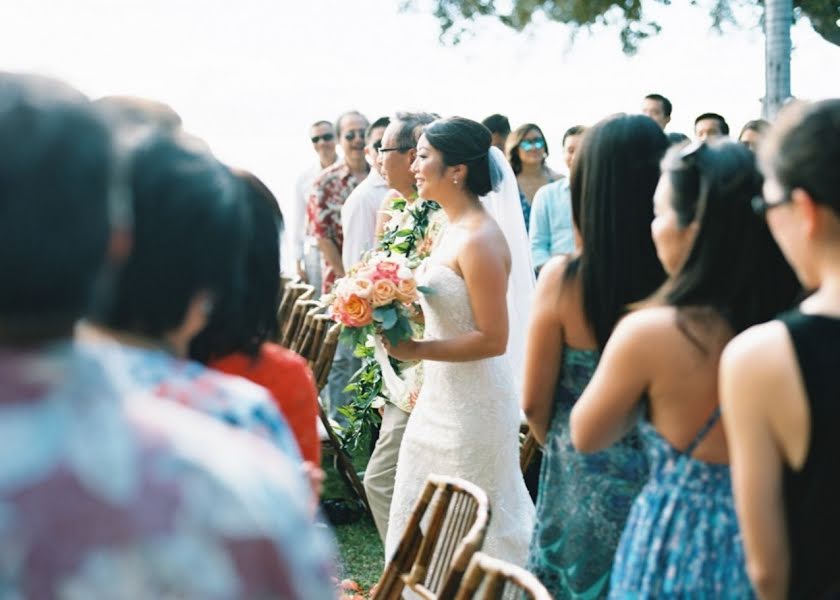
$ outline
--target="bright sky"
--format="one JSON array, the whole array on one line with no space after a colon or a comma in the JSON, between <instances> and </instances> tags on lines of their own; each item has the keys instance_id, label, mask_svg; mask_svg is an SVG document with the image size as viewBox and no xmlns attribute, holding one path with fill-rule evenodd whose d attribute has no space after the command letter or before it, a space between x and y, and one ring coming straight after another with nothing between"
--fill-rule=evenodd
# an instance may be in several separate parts
<instances>
[{"instance_id":1,"label":"bright sky","mask_svg":"<svg viewBox=\"0 0 840 600\"><path fill-rule=\"evenodd\" d=\"M565 25L541 24L520 35L491 20L480 22L475 36L455 48L439 45L437 21L423 12L399 13L400 0L4 0L0 6L0 69L38 72L63 78L93 97L109 94L139 95L166 101L182 115L187 129L204 138L224 161L250 169L267 182L285 206L298 172L315 159L308 138L308 125L318 119L333 119L342 111L356 107L372 119L398 110L420 109L481 119L494 111L508 115L513 126L529 120L540 124L553 148L559 148L562 132L573 123L590 124L615 111L637 112L642 96L655 90L671 98L675 108L670 130L691 133L694 116L708 110L723 113L736 133L744 122L759 115L764 86L764 41L756 12L743 14L744 29L727 28L723 35L711 32L704 7L644 5L663 27L662 34L644 43L635 58L621 54L616 28L597 28L572 40ZM840 49L820 39L805 20L793 28L792 88L795 96L813 99L840 95ZM548 160L559 168L560 152Z\"/></svg>"}]
</instances>

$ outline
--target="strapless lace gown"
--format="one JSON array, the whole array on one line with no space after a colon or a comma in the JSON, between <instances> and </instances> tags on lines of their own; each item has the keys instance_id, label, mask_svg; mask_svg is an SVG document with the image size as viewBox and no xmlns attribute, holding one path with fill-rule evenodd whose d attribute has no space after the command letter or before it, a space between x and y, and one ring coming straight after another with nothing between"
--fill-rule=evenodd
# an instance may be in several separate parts
<instances>
[{"instance_id":1,"label":"strapless lace gown","mask_svg":"<svg viewBox=\"0 0 840 600\"><path fill-rule=\"evenodd\" d=\"M398 459L395 486L385 547L387 560L393 555L427 475L436 474L463 478L481 487L488 495L491 511L490 523L483 550L491 555L521 566L527 558L529 539L533 525L534 509L519 468L518 453L519 406L507 357L503 356L468 362L424 361L425 376L423 386L405 432ZM446 339L474 330L475 326L466 283L450 267L434 262L433 256L418 274L418 282L435 290L422 299L425 321L425 339Z\"/></svg>"}]
</instances>

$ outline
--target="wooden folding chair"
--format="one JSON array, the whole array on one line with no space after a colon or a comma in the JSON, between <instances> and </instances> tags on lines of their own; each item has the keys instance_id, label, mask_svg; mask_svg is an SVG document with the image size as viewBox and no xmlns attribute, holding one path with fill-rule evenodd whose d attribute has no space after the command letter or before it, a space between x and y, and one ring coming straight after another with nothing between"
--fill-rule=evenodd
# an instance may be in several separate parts
<instances>
[{"instance_id":1,"label":"wooden folding chair","mask_svg":"<svg viewBox=\"0 0 840 600\"><path fill-rule=\"evenodd\" d=\"M311 300L315 295L315 288L305 283L296 283L294 282L282 283L282 277L281 282L283 294L280 300L280 305L277 310L277 323L282 331L284 326L292 313L292 309L298 300Z\"/></svg>"},{"instance_id":2,"label":"wooden folding chair","mask_svg":"<svg viewBox=\"0 0 840 600\"><path fill-rule=\"evenodd\" d=\"M526 570L522 568L501 560L493 558L482 552L476 552L473 556L454 600L551 600L551 595L538 579Z\"/></svg>"},{"instance_id":3,"label":"wooden folding chair","mask_svg":"<svg viewBox=\"0 0 840 600\"><path fill-rule=\"evenodd\" d=\"M322 455L333 454L333 465L349 489L357 498L366 511L371 515L371 511L364 487L357 474L350 458L344 450L341 442L334 430L319 397L319 416L323 431L321 443ZM326 330L318 347L317 354L310 363L319 393L326 386L329 373L336 351L340 333L340 325L334 322L326 315L314 315L314 319L320 322Z\"/></svg>"},{"instance_id":4,"label":"wooden folding chair","mask_svg":"<svg viewBox=\"0 0 840 600\"><path fill-rule=\"evenodd\" d=\"M315 293L315 287L305 284L290 283L284 287L283 294L277 314L278 332L281 332L278 342L287 348L285 333L293 314L295 304L299 300L309 300L313 298Z\"/></svg>"},{"instance_id":5,"label":"wooden folding chair","mask_svg":"<svg viewBox=\"0 0 840 600\"><path fill-rule=\"evenodd\" d=\"M299 335L303 327L306 316L309 311L322 305L316 300L304 299L298 299L295 303L291 314L283 330L282 345L287 348L294 350L296 345L300 343Z\"/></svg>"},{"instance_id":6,"label":"wooden folding chair","mask_svg":"<svg viewBox=\"0 0 840 600\"><path fill-rule=\"evenodd\" d=\"M429 475L393 556L386 566L373 598L375 600L398 600L406 587L425 600L453 600L472 555L481 548L490 521L490 508L486 493L477 486L462 479L433 475ZM424 519L428 510L428 518Z\"/></svg>"},{"instance_id":7,"label":"wooden folding chair","mask_svg":"<svg viewBox=\"0 0 840 600\"><path fill-rule=\"evenodd\" d=\"M315 379L318 390L323 389L326 385L339 340L341 328L340 324L336 323L332 323L327 330L325 334L320 348L312 367L313 375Z\"/></svg>"},{"instance_id":8,"label":"wooden folding chair","mask_svg":"<svg viewBox=\"0 0 840 600\"><path fill-rule=\"evenodd\" d=\"M326 333L333 321L329 316L321 312L321 306L316 309L310 309L305 318L303 327L297 336L298 343L293 346L294 350L309 361L311 367L313 366L317 358L324 340Z\"/></svg>"}]
</instances>

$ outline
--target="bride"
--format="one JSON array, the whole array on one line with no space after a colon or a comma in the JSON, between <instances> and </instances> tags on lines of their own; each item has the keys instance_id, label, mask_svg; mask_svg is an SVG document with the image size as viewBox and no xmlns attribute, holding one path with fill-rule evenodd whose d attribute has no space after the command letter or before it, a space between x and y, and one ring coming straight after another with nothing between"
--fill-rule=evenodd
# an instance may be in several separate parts
<instances>
[{"instance_id":1,"label":"bride","mask_svg":"<svg viewBox=\"0 0 840 600\"><path fill-rule=\"evenodd\" d=\"M427 128L417 144L417 158L412 165L421 198L435 198L445 211L450 223L429 259L418 272L418 283L432 289L422 300L425 322L424 340L409 340L387 349L398 360L424 360L425 378L415 409L406 428L399 455L386 544L386 558L392 557L426 477L431 473L464 478L488 492L492 516L483 549L491 555L521 566L525 563L534 510L517 462L520 415L513 372L507 356L509 323L506 297L512 257L504 234L478 198L492 191L491 180L501 179L501 167L490 158L490 132L479 123L458 117L436 121Z\"/></svg>"}]
</instances>

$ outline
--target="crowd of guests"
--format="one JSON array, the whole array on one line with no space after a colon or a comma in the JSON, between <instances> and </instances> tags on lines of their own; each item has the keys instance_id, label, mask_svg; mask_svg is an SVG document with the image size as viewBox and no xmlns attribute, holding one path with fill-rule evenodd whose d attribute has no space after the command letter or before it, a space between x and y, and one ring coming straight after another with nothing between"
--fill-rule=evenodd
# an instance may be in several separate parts
<instances>
[{"instance_id":1,"label":"crowd of guests","mask_svg":"<svg viewBox=\"0 0 840 600\"><path fill-rule=\"evenodd\" d=\"M568 177L547 167L548 143L539 126L529 122L513 130L503 115L483 121L514 173L537 282L529 323L511 322L510 328L528 328L522 407L531 432L544 448L527 566L557 598L700 597L825 598L840 594L840 570L831 545L840 537L839 490L831 466L840 453L834 432L840 422L833 376L840 364L840 100L791 104L774 123L750 121L733 142L725 118L709 111L695 119L694 141L666 131L673 107L667 97L651 93L637 115L615 115L590 126L570 126L560 141ZM334 549L316 511L321 482L317 392L305 360L276 344L280 284L279 237L285 225L275 196L254 174L222 164L202 141L183 130L179 116L166 105L118 96L92 101L63 83L36 76L0 74L0 270L7 277L0 298L0 436L6 451L0 470L0 597L54 598L120 597L333 598ZM400 219L394 200L422 207L415 181L418 140L435 113L398 113L372 121L354 110L309 127L318 162L300 176L288 227L299 277L325 292ZM418 392L410 386L384 406L381 432L364 478L378 533L385 540L400 443ZM335 418L359 358L340 345L324 395ZM425 213L424 231L431 237L446 227L443 211Z\"/></svg>"}]
</instances>

